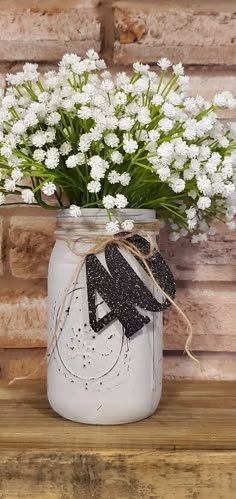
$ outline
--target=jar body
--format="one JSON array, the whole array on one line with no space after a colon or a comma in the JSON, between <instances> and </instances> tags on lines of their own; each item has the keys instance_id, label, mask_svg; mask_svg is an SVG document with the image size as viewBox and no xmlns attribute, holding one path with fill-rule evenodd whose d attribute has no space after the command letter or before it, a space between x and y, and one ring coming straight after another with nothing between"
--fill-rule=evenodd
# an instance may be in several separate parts
<instances>
[{"instance_id":1,"label":"jar body","mask_svg":"<svg viewBox=\"0 0 236 499\"><path fill-rule=\"evenodd\" d=\"M161 396L162 380L162 312L139 311L151 320L129 339L125 334L124 328L118 320L112 320L98 335L91 327L89 317L86 268L83 257L75 254L67 245L73 230L65 237L59 237L55 244L49 264L48 297L48 374L47 381L49 402L53 409L62 416L73 421L90 424L122 424L146 418L153 414L157 408ZM89 237L101 233L100 229L96 231L96 225L106 222L106 210L83 209L80 219L81 227L85 221L88 227L85 235L84 229L77 230L78 235ZM162 298L148 275L135 258L128 251L119 248L121 254L155 297L161 302ZM138 224L154 222L156 213L152 210L121 210ZM98 294L96 300L96 311L98 319L109 313L110 309ZM60 216L59 235L65 233L63 221L72 226L74 222L66 211ZM83 238L78 237L74 247L78 253L88 252L88 242L83 243ZM108 272L104 251L95 255ZM153 234L154 242L157 238ZM62 229L60 233L60 222ZM80 267L79 272L75 271Z\"/></svg>"}]
</instances>

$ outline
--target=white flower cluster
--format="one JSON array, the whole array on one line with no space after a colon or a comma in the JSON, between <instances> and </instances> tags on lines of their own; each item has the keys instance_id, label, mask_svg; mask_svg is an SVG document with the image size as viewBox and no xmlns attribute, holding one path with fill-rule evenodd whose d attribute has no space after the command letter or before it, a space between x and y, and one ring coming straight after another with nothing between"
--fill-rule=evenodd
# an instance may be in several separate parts
<instances>
[{"instance_id":1,"label":"white flower cluster","mask_svg":"<svg viewBox=\"0 0 236 499\"><path fill-rule=\"evenodd\" d=\"M107 209L110 221L116 209L135 208L148 208L155 209L160 219L170 224L172 241L193 232L192 242L203 241L215 231L211 224L214 217L225 219L227 226L232 229L236 212L235 192L236 178L236 145L230 128L223 126L217 119L216 111L218 107L236 108L236 99L228 92L217 93L211 104L201 97L189 97L187 93L189 80L181 63L173 65L167 58L159 59L156 72L148 66L137 62L133 65L134 73L129 76L122 71L113 78L106 68L105 63L92 48L84 60L75 54L65 54L59 64L58 71L49 71L45 76L44 82L40 81L37 65L26 63L21 72L7 77L8 86L5 95L1 95L0 116L0 205L7 204L7 195L15 193L23 203L51 206L44 198L54 196L60 208L70 207L71 217L81 216L81 207L98 207ZM121 230L132 230L134 221L126 219L122 225L117 221L108 222L107 230L111 235ZM171 69L173 74L168 78L166 71ZM30 190L28 181L29 177L33 183Z\"/></svg>"}]
</instances>

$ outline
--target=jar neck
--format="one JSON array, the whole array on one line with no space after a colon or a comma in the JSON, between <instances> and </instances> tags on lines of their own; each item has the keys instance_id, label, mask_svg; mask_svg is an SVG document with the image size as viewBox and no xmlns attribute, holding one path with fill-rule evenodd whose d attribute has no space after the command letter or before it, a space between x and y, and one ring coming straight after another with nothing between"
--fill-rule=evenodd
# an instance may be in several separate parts
<instances>
[{"instance_id":1,"label":"jar neck","mask_svg":"<svg viewBox=\"0 0 236 499\"><path fill-rule=\"evenodd\" d=\"M77 237L89 234L94 235L107 235L106 226L108 222L107 210L103 209L88 209L81 209L81 216L77 218L71 217L69 210L63 210L58 213L57 218L57 222L55 234L57 238L74 239ZM113 210L111 216L113 221L117 220L122 223L125 219L133 220L134 226L140 227L145 226L145 224L153 224L157 218L154 210L142 209L123 209L121 210ZM153 226L152 232L157 233L157 227Z\"/></svg>"}]
</instances>

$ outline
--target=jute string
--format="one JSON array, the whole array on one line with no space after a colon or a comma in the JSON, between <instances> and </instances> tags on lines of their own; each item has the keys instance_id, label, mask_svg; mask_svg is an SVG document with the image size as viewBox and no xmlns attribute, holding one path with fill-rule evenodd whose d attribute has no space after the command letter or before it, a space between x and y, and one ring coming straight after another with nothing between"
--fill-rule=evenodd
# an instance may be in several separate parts
<instances>
[{"instance_id":1,"label":"jute string","mask_svg":"<svg viewBox=\"0 0 236 499\"><path fill-rule=\"evenodd\" d=\"M129 251L135 257L140 259L155 286L162 294L174 307L183 318L187 326L188 336L185 343L184 352L190 358L201 366L200 361L191 353L191 346L193 335L193 331L192 326L188 318L184 312L166 292L162 289L149 267L147 260L153 255L155 248L153 240L149 233L156 233L158 228L158 222L151 223L139 224L139 227L132 230L124 234L123 233L110 236L105 235L75 236L69 239L58 234L57 239L65 241L72 252L81 259L74 271L65 291L63 303L60 307L58 315L54 325L53 334L47 352L36 368L32 372L26 376L16 377L8 383L10 385L19 380L26 380L33 376L48 359L48 353L51 349L55 339L57 342L59 325L64 312L67 296L74 282L78 277L81 270L85 262L86 256L93 254L97 254L105 250L106 245L112 244ZM136 235L143 236L149 242L150 248L148 253L144 255L137 248L129 239ZM75 245L80 242L87 245L93 245L87 252L80 252L75 249Z\"/></svg>"}]
</instances>

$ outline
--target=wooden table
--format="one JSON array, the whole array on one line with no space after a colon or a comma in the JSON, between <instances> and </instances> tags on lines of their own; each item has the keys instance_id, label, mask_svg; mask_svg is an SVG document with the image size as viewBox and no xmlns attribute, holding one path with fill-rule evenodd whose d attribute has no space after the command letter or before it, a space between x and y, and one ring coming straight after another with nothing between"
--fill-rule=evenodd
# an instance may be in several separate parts
<instances>
[{"instance_id":1,"label":"wooden table","mask_svg":"<svg viewBox=\"0 0 236 499\"><path fill-rule=\"evenodd\" d=\"M0 382L0 499L182 499L236 499L236 382L207 382L173 381L164 383L162 400L157 413L149 419L134 424L107 427L82 425L64 420L55 414L47 403L45 381L27 381L7 387L5 382Z\"/></svg>"}]
</instances>

